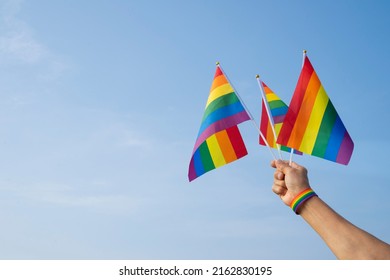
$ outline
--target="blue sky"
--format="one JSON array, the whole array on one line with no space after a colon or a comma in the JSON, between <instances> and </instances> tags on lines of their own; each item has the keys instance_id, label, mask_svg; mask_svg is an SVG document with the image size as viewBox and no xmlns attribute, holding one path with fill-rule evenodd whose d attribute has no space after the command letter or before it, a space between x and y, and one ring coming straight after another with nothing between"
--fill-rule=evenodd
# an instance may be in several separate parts
<instances>
[{"instance_id":1,"label":"blue sky","mask_svg":"<svg viewBox=\"0 0 390 280\"><path fill-rule=\"evenodd\" d=\"M390 61L390 7L388 1L228 1L96 1L2 0L0 6L0 203L1 242L0 259L334 259L333 255L311 228L272 193L273 170L269 165L271 157L267 149L257 144L257 133L248 121L240 126L249 154L240 160L206 174L188 184L187 169L214 73L216 60L220 63L258 123L260 112L260 94L255 77L258 73L267 85L288 103L297 81L305 49L325 88L355 143L355 150L349 165L344 166L309 156L295 157L295 161L308 167L311 185L329 205L356 225L389 242L390 231L388 198L390 193L385 165L390 157L388 123L390 102L387 72Z\"/></svg>"}]
</instances>

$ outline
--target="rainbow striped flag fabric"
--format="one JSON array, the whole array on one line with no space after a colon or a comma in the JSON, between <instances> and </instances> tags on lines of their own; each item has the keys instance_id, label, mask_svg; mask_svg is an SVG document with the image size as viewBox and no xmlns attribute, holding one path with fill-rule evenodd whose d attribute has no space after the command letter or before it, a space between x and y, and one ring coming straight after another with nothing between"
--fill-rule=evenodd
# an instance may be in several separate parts
<instances>
[{"instance_id":1,"label":"rainbow striped flag fabric","mask_svg":"<svg viewBox=\"0 0 390 280\"><path fill-rule=\"evenodd\" d=\"M277 149L276 141L275 136L272 127L273 126L275 131L276 137L278 136L282 126L286 114L288 110L288 106L262 81L260 81L262 88L264 92L265 98L267 102L265 104L264 98L262 98L262 107L260 123L260 130L263 134L270 147ZM286 146L280 145L280 149L287 152L291 152L291 148ZM262 138L263 137L259 137L259 144L266 146L266 144ZM294 149L294 153L299 154L303 154L295 150ZM267 112L271 115L269 117Z\"/></svg>"},{"instance_id":2,"label":"rainbow striped flag fabric","mask_svg":"<svg viewBox=\"0 0 390 280\"><path fill-rule=\"evenodd\" d=\"M323 87L314 69L307 56L305 56L303 66L288 110L279 134L276 143L296 149L304 153L315 156L346 165L349 163L354 148L354 144L350 136Z\"/></svg>"},{"instance_id":3,"label":"rainbow striped flag fabric","mask_svg":"<svg viewBox=\"0 0 390 280\"><path fill-rule=\"evenodd\" d=\"M214 78L206 105L200 128L195 144L190 162L188 174L189 181L193 180L207 172L234 161L247 155L247 151L241 135L237 125L250 119L250 117L244 107L219 65L217 66Z\"/></svg>"}]
</instances>

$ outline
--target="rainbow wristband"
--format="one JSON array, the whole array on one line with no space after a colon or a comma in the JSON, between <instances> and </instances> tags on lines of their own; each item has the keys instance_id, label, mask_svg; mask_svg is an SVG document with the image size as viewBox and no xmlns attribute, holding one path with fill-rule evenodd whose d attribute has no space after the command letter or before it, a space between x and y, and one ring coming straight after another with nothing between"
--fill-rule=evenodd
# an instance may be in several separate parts
<instances>
[{"instance_id":1,"label":"rainbow wristband","mask_svg":"<svg viewBox=\"0 0 390 280\"><path fill-rule=\"evenodd\" d=\"M315 196L319 196L310 188L307 188L301 192L291 201L290 206L293 211L298 215L298 210L300 206L304 204L304 202L311 198Z\"/></svg>"}]
</instances>

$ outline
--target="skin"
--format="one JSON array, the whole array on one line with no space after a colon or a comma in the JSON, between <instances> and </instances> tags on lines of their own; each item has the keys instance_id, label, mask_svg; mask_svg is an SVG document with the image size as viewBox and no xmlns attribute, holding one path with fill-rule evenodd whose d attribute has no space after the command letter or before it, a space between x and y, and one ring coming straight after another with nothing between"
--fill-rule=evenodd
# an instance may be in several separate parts
<instances>
[{"instance_id":1,"label":"skin","mask_svg":"<svg viewBox=\"0 0 390 280\"><path fill-rule=\"evenodd\" d=\"M322 200L318 197L313 197L303 203L298 210L298 214L318 233L338 259L359 259L368 260L375 259L390 260L390 245L354 225L337 213ZM291 167L287 161L277 160L271 161L271 166L275 168L274 181L272 188L273 192L278 195L285 204L289 206L292 200L302 191L310 186L307 174L307 169L292 161Z\"/></svg>"}]
</instances>

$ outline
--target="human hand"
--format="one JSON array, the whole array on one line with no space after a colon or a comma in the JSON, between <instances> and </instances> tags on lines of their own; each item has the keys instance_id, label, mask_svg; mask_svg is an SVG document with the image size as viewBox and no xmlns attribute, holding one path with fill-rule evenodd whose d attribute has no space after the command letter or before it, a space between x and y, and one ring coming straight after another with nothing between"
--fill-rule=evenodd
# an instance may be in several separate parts
<instances>
[{"instance_id":1,"label":"human hand","mask_svg":"<svg viewBox=\"0 0 390 280\"><path fill-rule=\"evenodd\" d=\"M289 165L288 161L278 160L274 160L270 163L272 167L276 168L274 175L274 182L272 187L272 191L280 197L285 204L289 206L294 198L301 192L306 189L310 187L310 186L307 174L308 173L306 168L297 164L298 163L293 162Z\"/></svg>"}]
</instances>

